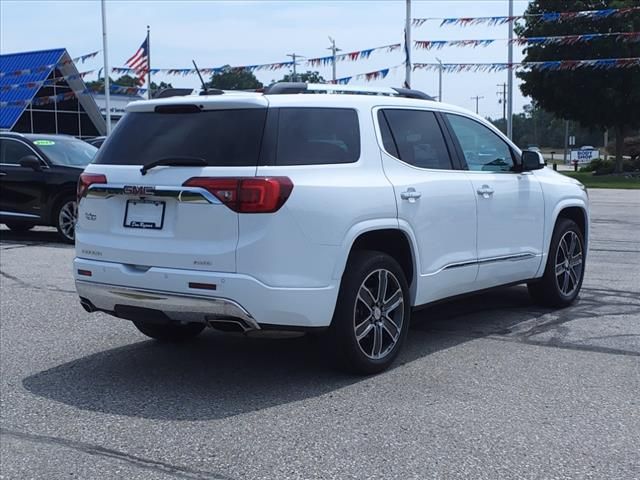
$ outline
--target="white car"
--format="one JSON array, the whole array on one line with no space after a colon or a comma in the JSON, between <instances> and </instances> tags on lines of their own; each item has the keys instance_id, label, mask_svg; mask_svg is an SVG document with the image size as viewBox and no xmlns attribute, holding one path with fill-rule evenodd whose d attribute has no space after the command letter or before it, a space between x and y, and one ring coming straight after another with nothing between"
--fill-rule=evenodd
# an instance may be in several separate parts
<instances>
[{"instance_id":1,"label":"white car","mask_svg":"<svg viewBox=\"0 0 640 480\"><path fill-rule=\"evenodd\" d=\"M461 108L429 100L425 94L412 90L303 84L276 84L261 94L222 92L216 95L179 97L130 103L124 116L81 177L74 268L77 290L86 311L101 311L133 322L142 333L162 341L181 341L195 336L207 326L223 330L245 331L263 329L324 331L334 344L326 351L352 370L365 373L381 371L395 359L407 334L412 309L436 301L507 284L527 283L534 300L561 308L575 301L582 283L589 225L587 192L581 184L544 167L540 152L522 152L487 121Z\"/></svg>"}]
</instances>

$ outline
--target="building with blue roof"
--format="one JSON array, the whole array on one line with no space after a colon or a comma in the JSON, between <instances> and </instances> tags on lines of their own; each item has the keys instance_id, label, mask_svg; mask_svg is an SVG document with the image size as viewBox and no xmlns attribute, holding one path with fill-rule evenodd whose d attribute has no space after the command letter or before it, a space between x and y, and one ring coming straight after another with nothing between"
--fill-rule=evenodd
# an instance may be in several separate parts
<instances>
[{"instance_id":1,"label":"building with blue roof","mask_svg":"<svg viewBox=\"0 0 640 480\"><path fill-rule=\"evenodd\" d=\"M106 134L106 124L93 97L88 91L74 61L64 48L48 50L27 52L0 55L0 130L7 130L24 133L54 133L67 134L82 138Z\"/></svg>"}]
</instances>

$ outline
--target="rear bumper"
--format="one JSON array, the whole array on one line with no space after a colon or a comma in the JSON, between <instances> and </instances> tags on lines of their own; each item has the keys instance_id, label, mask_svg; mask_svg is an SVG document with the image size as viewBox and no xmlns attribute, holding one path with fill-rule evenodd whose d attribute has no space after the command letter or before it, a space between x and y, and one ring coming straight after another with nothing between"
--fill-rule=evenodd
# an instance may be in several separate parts
<instances>
[{"instance_id":1,"label":"rear bumper","mask_svg":"<svg viewBox=\"0 0 640 480\"><path fill-rule=\"evenodd\" d=\"M117 314L118 306L134 307L140 309L148 309L160 311L172 321L206 323L222 319L230 319L239 320L246 330L260 329L259 325L244 308L231 300L219 298L205 298L188 295L177 295L172 293L130 288L76 280L76 288L85 308L90 311L98 310ZM89 301L88 305L84 304L85 301Z\"/></svg>"},{"instance_id":2,"label":"rear bumper","mask_svg":"<svg viewBox=\"0 0 640 480\"><path fill-rule=\"evenodd\" d=\"M337 297L337 286L314 288L285 288L268 286L248 275L152 267L145 270L118 263L77 258L73 261L77 292L81 298L88 300L95 309L115 313L116 306L157 310L163 312L170 320L208 323L217 319L240 319L251 328L261 328L260 325L303 328L328 327L331 321ZM204 290L189 287L190 283L215 285L216 290ZM92 276L80 275L77 271L90 271Z\"/></svg>"}]
</instances>

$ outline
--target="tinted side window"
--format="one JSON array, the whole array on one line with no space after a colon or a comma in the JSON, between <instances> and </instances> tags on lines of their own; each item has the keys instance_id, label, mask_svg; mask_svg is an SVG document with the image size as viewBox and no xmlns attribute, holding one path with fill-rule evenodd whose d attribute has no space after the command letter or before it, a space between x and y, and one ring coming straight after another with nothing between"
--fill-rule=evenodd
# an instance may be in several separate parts
<instances>
[{"instance_id":1,"label":"tinted side window","mask_svg":"<svg viewBox=\"0 0 640 480\"><path fill-rule=\"evenodd\" d=\"M0 163L19 165L20 159L28 155L34 155L34 152L28 147L20 141L5 139L0 139Z\"/></svg>"},{"instance_id":2,"label":"tinted side window","mask_svg":"<svg viewBox=\"0 0 640 480\"><path fill-rule=\"evenodd\" d=\"M387 119L400 159L409 164L420 168L435 169L453 169L452 162L441 130L436 118L435 113L427 111L399 109L385 109L384 114Z\"/></svg>"},{"instance_id":3,"label":"tinted side window","mask_svg":"<svg viewBox=\"0 0 640 480\"><path fill-rule=\"evenodd\" d=\"M240 109L177 113L159 113L151 112L127 113L119 122L113 134L109 136L98 152L94 163L99 164L134 165L143 165L162 158L173 157L197 157L206 160L209 166L257 166L267 110L267 108Z\"/></svg>"},{"instance_id":4,"label":"tinted side window","mask_svg":"<svg viewBox=\"0 0 640 480\"><path fill-rule=\"evenodd\" d=\"M447 117L463 151L464 157L470 170L481 171L485 171L508 172L512 171L514 165L510 148L502 139L489 129L483 125L471 119L457 115L447 114Z\"/></svg>"},{"instance_id":5,"label":"tinted side window","mask_svg":"<svg viewBox=\"0 0 640 480\"><path fill-rule=\"evenodd\" d=\"M351 109L323 108L281 108L279 114L279 125L277 141L276 165L297 165L349 163L356 162L360 155L360 136L357 112Z\"/></svg>"}]
</instances>

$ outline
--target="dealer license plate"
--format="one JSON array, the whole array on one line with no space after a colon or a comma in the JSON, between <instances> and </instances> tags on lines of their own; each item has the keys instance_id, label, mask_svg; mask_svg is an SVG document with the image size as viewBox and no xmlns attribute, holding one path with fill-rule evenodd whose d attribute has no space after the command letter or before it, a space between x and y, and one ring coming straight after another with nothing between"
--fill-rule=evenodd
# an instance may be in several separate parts
<instances>
[{"instance_id":1,"label":"dealer license plate","mask_svg":"<svg viewBox=\"0 0 640 480\"><path fill-rule=\"evenodd\" d=\"M142 200L128 200L126 206L124 222L124 227L131 228L154 229L162 229L163 227L165 208L165 202L160 201Z\"/></svg>"}]
</instances>

